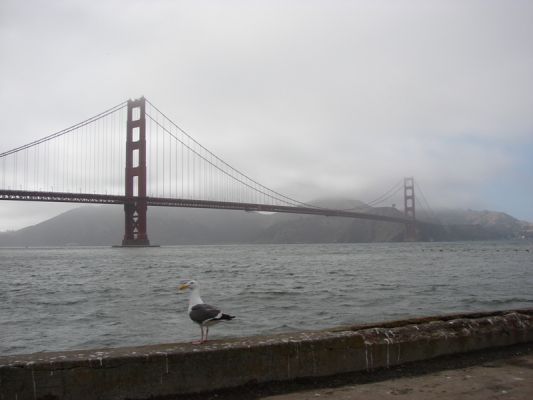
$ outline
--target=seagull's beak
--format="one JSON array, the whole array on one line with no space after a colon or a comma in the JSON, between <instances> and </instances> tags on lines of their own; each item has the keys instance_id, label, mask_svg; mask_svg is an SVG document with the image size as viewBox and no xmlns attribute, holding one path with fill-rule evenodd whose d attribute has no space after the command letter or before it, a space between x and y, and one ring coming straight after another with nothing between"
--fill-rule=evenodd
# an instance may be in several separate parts
<instances>
[{"instance_id":1,"label":"seagull's beak","mask_svg":"<svg viewBox=\"0 0 533 400\"><path fill-rule=\"evenodd\" d=\"M189 288L189 285L187 284L181 284L178 288L180 291L185 289Z\"/></svg>"}]
</instances>

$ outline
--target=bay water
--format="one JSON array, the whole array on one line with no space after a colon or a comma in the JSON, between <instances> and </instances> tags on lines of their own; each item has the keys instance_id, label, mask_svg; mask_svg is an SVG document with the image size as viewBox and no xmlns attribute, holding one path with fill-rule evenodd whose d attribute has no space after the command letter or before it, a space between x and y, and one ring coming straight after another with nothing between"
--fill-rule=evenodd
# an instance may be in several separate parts
<instances>
[{"instance_id":1,"label":"bay water","mask_svg":"<svg viewBox=\"0 0 533 400\"><path fill-rule=\"evenodd\" d=\"M0 248L0 355L76 349L101 348L188 341L200 338L200 330L187 316L188 293L176 290L182 279L197 279L204 300L237 318L210 328L210 339L320 329L341 325L366 323L440 314L533 307L533 243L526 241L506 242L323 244L176 246L153 248L70 247L62 248Z\"/></svg>"}]
</instances>

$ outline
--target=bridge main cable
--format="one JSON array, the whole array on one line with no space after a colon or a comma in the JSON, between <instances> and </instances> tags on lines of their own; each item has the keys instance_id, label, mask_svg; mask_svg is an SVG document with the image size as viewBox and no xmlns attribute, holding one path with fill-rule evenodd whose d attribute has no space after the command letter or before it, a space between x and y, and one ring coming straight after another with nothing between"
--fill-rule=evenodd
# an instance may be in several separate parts
<instances>
[{"instance_id":1,"label":"bridge main cable","mask_svg":"<svg viewBox=\"0 0 533 400\"><path fill-rule=\"evenodd\" d=\"M105 117L112 114L126 106L127 102L125 101L107 110L76 124L57 132L40 139L34 141L29 143L7 151L0 154L0 158L7 156L12 154L32 147L61 136L80 128Z\"/></svg>"},{"instance_id":2,"label":"bridge main cable","mask_svg":"<svg viewBox=\"0 0 533 400\"><path fill-rule=\"evenodd\" d=\"M211 161L182 141L167 128L148 113L145 115L154 123L173 138L181 143L185 147L213 167L230 177L236 181L257 192L279 201L283 203L290 204L294 206L303 206L303 207L320 209L321 207L313 205L307 204L282 194L261 184L235 168L212 152L197 141L183 129L172 120L147 99L145 99L148 104L160 114L191 141L193 142L209 155L238 175L236 176L229 173ZM254 187L237 176L241 177L258 186L258 188Z\"/></svg>"}]
</instances>

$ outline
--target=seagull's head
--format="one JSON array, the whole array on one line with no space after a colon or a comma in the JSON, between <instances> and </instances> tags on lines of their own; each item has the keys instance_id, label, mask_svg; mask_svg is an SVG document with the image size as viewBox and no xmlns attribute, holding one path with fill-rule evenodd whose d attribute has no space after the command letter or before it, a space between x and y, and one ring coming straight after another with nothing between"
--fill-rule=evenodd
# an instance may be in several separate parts
<instances>
[{"instance_id":1,"label":"seagull's head","mask_svg":"<svg viewBox=\"0 0 533 400\"><path fill-rule=\"evenodd\" d=\"M195 280L187 280L183 282L182 282L178 288L180 291L183 290L188 289L193 290L199 286Z\"/></svg>"}]
</instances>

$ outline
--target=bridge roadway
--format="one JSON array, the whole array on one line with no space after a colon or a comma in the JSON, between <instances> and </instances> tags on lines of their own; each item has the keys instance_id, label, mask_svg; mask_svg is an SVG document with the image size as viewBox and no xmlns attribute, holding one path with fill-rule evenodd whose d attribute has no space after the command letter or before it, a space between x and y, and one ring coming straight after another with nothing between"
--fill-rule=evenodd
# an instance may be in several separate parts
<instances>
[{"instance_id":1,"label":"bridge roadway","mask_svg":"<svg viewBox=\"0 0 533 400\"><path fill-rule=\"evenodd\" d=\"M314 215L333 217L342 217L372 220L406 224L414 221L404 217L396 217L344 210L340 210L316 207L299 207L248 203L185 199L150 197L145 198L116 195L81 193L54 192L12 190L0 190L0 200L29 201L56 202L81 203L108 204L129 204L144 200L148 206L158 206L192 208L239 210L251 212L264 212L287 213Z\"/></svg>"}]
</instances>

